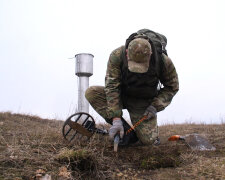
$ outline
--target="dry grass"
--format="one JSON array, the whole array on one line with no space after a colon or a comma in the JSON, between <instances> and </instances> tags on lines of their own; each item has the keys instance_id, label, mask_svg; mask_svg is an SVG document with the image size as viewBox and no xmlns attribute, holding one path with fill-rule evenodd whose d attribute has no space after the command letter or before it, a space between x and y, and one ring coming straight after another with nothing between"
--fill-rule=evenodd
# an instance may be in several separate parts
<instances>
[{"instance_id":1,"label":"dry grass","mask_svg":"<svg viewBox=\"0 0 225 180\"><path fill-rule=\"evenodd\" d=\"M94 135L90 141L81 142L77 139L69 144L63 139L61 129L64 121L48 120L37 117L25 115L8 113L0 113L0 179L30 179L28 180L37 179L47 174L53 179L225 179L225 124L217 125L189 124L160 126L160 133L161 145L156 147L140 146L123 148L119 148L119 152L115 154L111 143L109 143L106 136L98 135ZM180 142L168 142L167 138L172 135L177 134L188 134L190 133L198 133L206 136L217 149L216 151L208 152L193 152Z\"/></svg>"}]
</instances>

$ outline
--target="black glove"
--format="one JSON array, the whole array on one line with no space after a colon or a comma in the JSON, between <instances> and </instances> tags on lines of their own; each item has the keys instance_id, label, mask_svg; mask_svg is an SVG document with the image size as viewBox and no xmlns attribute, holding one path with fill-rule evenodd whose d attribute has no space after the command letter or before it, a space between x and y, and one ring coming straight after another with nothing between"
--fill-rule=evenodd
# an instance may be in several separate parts
<instances>
[{"instance_id":1,"label":"black glove","mask_svg":"<svg viewBox=\"0 0 225 180\"><path fill-rule=\"evenodd\" d=\"M157 112L156 108L150 105L151 106L147 107L147 109L145 111L144 116L147 116L149 120L150 119L153 118L157 116Z\"/></svg>"}]
</instances>

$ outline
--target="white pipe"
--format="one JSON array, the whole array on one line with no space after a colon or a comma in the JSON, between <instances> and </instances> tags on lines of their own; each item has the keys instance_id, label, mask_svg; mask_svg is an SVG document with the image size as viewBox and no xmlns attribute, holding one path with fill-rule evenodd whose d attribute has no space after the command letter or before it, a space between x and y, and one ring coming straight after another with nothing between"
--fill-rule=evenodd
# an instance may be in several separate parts
<instances>
[{"instance_id":1,"label":"white pipe","mask_svg":"<svg viewBox=\"0 0 225 180\"><path fill-rule=\"evenodd\" d=\"M89 113L89 104L85 97L85 92L86 90L89 86L89 77L85 76L81 76L77 79L79 79L78 84L78 112L84 112Z\"/></svg>"}]
</instances>

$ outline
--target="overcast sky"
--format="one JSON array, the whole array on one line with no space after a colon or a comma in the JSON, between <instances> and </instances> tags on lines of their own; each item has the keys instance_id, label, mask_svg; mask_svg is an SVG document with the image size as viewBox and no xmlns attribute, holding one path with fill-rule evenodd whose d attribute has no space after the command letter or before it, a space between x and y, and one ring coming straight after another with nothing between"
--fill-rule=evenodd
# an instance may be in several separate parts
<instances>
[{"instance_id":1,"label":"overcast sky","mask_svg":"<svg viewBox=\"0 0 225 180\"><path fill-rule=\"evenodd\" d=\"M55 118L64 120L75 111L77 102L77 78L75 74L75 60L70 58L79 53L90 53L94 55L94 74L90 79L90 85L104 85L106 66L111 51L125 43L126 38L132 33L143 28L148 28L165 35L168 40L167 48L169 56L173 61L178 72L180 84L180 90L169 107L158 115L159 124L170 123L195 122L216 123L225 122L225 44L225 1L221 0L145 0L94 0L51 0L0 0L0 111L7 111L37 115L44 118ZM102 119L91 109L90 113L97 119Z\"/></svg>"}]
</instances>

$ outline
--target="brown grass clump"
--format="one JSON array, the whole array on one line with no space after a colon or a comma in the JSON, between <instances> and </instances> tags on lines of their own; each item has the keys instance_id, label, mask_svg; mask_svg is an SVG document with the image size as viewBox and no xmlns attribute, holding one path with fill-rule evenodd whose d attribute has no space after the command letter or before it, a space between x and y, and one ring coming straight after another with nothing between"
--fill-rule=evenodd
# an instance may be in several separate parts
<instances>
[{"instance_id":1,"label":"brown grass clump","mask_svg":"<svg viewBox=\"0 0 225 180\"><path fill-rule=\"evenodd\" d=\"M70 168L69 169L75 172L77 172L76 175L79 175L79 173L84 173L88 176L96 176L96 174L98 167L98 162L96 158L92 152L90 151L84 150L82 149L76 150L65 148L63 148L59 153L57 156L58 161L62 164L66 164L64 165Z\"/></svg>"},{"instance_id":2,"label":"brown grass clump","mask_svg":"<svg viewBox=\"0 0 225 180\"><path fill-rule=\"evenodd\" d=\"M80 141L79 136L71 143L66 142L63 138L61 132L64 121L42 119L36 116L6 113L0 113L0 179L24 179L31 180L44 178L59 179L225 179L225 137L224 135L225 125L184 124L180 125L165 125L159 127L161 143L159 146L141 146L119 147L118 153L114 153L112 144L108 140L109 137L95 134L89 141ZM191 133L196 133L204 135L216 147L216 151L200 152L190 150L186 145L181 142L168 142L167 140L171 135L178 134L184 135Z\"/></svg>"}]
</instances>

